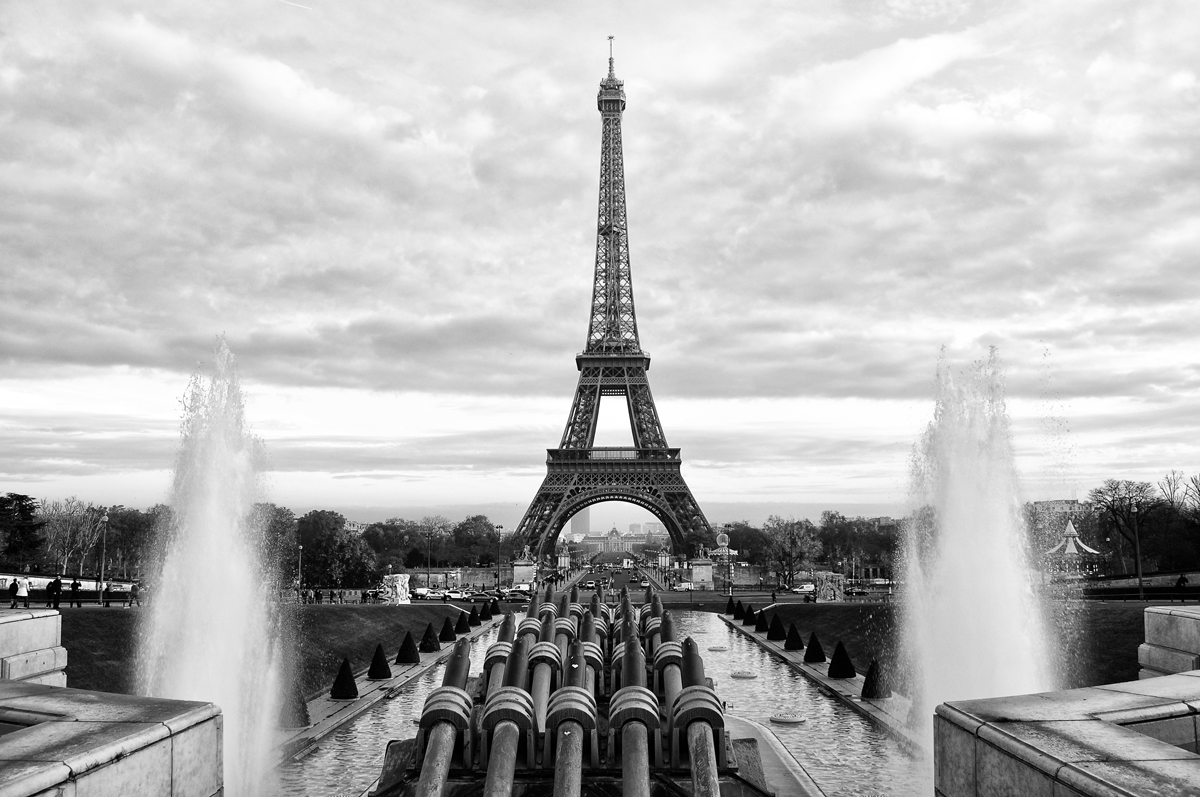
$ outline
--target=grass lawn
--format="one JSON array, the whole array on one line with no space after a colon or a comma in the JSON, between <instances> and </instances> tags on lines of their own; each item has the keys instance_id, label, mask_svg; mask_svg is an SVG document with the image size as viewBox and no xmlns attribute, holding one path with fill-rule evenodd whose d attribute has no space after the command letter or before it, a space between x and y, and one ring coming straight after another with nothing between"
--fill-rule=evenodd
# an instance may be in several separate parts
<instances>
[{"instance_id":1,"label":"grass lawn","mask_svg":"<svg viewBox=\"0 0 1200 797\"><path fill-rule=\"evenodd\" d=\"M312 605L287 608L296 630L294 642L295 662L302 691L311 698L330 687L343 657L349 657L355 671L367 668L377 644L382 644L392 661L407 631L411 630L418 643L429 622L439 631L445 618L457 620L458 612L453 605L432 603L403 606L369 605ZM132 694L136 675L137 622L147 609L114 609L91 608L62 611L62 645L68 649L67 685L75 688Z\"/></svg>"},{"instance_id":2,"label":"grass lawn","mask_svg":"<svg viewBox=\"0 0 1200 797\"><path fill-rule=\"evenodd\" d=\"M1147 604L1089 601L1054 603L1051 613L1062 644L1062 666L1066 688L1072 688L1135 680L1138 676L1137 648L1144 640L1143 610ZM888 662L897 640L898 605L890 604L814 604L796 603L783 605L778 611L785 625L794 621L807 643L808 635L815 631L829 656L839 639L844 643L857 669L864 673L873 658Z\"/></svg>"}]
</instances>

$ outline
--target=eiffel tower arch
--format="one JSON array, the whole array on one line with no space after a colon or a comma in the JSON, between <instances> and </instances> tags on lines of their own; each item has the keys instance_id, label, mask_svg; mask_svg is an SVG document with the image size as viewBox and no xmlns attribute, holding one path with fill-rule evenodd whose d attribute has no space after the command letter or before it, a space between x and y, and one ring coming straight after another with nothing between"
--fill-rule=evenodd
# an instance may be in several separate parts
<instances>
[{"instance_id":1,"label":"eiffel tower arch","mask_svg":"<svg viewBox=\"0 0 1200 797\"><path fill-rule=\"evenodd\" d=\"M647 378L651 357L640 348L634 304L629 254L620 118L627 104L622 81L615 77L613 59L610 54L608 75L601 83L597 101L602 121L600 178L595 265L589 327L585 350L576 356L579 380L561 441L557 449L547 449L547 475L517 528L515 537L535 550L539 561L552 551L567 520L578 511L596 503L615 500L629 502L650 511L664 524L675 546L681 550L689 529L712 530L682 475L680 449L668 447ZM621 395L625 399L633 440L632 447L595 447L594 443L601 397Z\"/></svg>"}]
</instances>

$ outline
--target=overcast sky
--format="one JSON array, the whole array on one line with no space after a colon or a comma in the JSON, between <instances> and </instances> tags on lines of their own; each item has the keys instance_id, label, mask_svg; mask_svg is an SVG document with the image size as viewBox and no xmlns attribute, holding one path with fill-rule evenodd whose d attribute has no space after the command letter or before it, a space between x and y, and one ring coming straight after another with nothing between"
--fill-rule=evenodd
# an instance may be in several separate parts
<instances>
[{"instance_id":1,"label":"overcast sky","mask_svg":"<svg viewBox=\"0 0 1200 797\"><path fill-rule=\"evenodd\" d=\"M1000 347L1026 497L1071 497L1110 477L1156 480L1168 470L1200 471L1200 167L1200 3L1141 0L1093 2L909 0L791 3L423 3L256 0L144 3L0 3L0 358L0 490L144 506L165 498L185 384L222 333L239 360L251 424L268 445L272 499L295 508L339 507L352 516L436 505L503 504L513 524L544 477L544 449L558 445L577 377L573 357L584 345L593 260L600 126L595 100L612 36L628 99L624 130L632 268L642 344L652 355L651 383L669 442L683 449L685 475L702 505L899 504L905 500L909 451L932 415L932 384L939 351L963 366Z\"/></svg>"}]
</instances>

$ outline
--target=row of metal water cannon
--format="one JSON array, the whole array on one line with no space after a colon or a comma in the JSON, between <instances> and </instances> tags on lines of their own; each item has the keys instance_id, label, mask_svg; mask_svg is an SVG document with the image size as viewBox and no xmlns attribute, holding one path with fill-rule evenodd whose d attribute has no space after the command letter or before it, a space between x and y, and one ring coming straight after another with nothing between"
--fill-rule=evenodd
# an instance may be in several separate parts
<instances>
[{"instance_id":1,"label":"row of metal water cannon","mask_svg":"<svg viewBox=\"0 0 1200 797\"><path fill-rule=\"evenodd\" d=\"M672 618L648 588L643 605L635 607L626 588L615 607L606 603L601 589L586 606L580 603L577 588L555 602L549 589L544 600L534 595L523 620L506 615L484 661L482 706L477 709L466 689L470 664L468 640L460 640L447 667L442 686L428 695L422 715L414 760L421 762L417 794L426 797L442 796L452 764L462 769L486 768L485 797L511 796L518 765L530 773L554 771L554 797L575 797L581 793L583 769L621 768L622 793L628 797L650 796L651 768L690 768L694 796L719 795L718 769L727 765L723 706L705 675L702 659L692 639L678 640Z\"/></svg>"}]
</instances>

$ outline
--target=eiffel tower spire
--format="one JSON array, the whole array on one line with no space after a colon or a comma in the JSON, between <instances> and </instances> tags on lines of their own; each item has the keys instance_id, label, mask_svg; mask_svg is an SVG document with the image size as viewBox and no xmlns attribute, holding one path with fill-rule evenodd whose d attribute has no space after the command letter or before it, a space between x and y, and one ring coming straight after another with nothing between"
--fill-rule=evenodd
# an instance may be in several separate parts
<instances>
[{"instance_id":1,"label":"eiffel tower spire","mask_svg":"<svg viewBox=\"0 0 1200 797\"><path fill-rule=\"evenodd\" d=\"M600 84L597 102L602 121L601 160L596 254L588 335L584 351L575 357L580 377L560 446L547 451L547 476L517 528L515 539L536 548L539 558L553 551L558 536L567 520L578 511L601 501L620 500L648 509L663 523L676 546L682 549L688 530L712 530L682 477L680 450L667 445L648 382L650 356L640 348L634 305L629 253L620 119L627 104L622 82L616 77L610 37L609 71ZM604 397L625 397L633 440L633 447L594 447L600 400Z\"/></svg>"},{"instance_id":2,"label":"eiffel tower spire","mask_svg":"<svg viewBox=\"0 0 1200 797\"><path fill-rule=\"evenodd\" d=\"M621 118L627 104L622 82L615 75L610 36L609 74L600 84L597 105L602 117L602 135L596 252L591 315L585 352L590 353L611 352L637 354L640 350L634 306L629 253L621 129Z\"/></svg>"}]
</instances>

